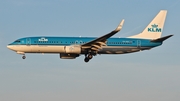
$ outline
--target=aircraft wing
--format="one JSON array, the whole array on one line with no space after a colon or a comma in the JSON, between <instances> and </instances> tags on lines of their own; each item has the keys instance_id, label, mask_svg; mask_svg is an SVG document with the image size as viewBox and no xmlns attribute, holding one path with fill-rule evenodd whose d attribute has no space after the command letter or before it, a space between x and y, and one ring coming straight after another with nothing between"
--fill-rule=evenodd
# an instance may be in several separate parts
<instances>
[{"instance_id":1,"label":"aircraft wing","mask_svg":"<svg viewBox=\"0 0 180 101\"><path fill-rule=\"evenodd\" d=\"M112 36L114 35L121 30L124 22L124 18L120 23L116 29L109 33L105 35L95 39L91 41L81 45L83 49L84 48L91 48L91 49L96 51L100 49L101 49L102 46L106 46L106 40Z\"/></svg>"}]
</instances>

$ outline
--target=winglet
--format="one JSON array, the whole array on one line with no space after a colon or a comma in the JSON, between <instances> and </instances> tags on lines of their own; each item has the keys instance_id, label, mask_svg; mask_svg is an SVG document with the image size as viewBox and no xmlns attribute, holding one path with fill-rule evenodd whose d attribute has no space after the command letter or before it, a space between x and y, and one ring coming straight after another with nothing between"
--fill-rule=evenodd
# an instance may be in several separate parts
<instances>
[{"instance_id":1,"label":"winglet","mask_svg":"<svg viewBox=\"0 0 180 101\"><path fill-rule=\"evenodd\" d=\"M121 30L124 23L124 19L123 19L118 26L114 31L118 31L117 32Z\"/></svg>"}]
</instances>

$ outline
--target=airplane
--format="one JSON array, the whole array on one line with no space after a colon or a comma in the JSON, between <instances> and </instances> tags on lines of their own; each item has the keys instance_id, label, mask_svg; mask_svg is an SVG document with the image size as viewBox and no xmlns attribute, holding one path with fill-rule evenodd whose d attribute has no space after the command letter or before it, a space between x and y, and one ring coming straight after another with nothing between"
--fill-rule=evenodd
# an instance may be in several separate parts
<instances>
[{"instance_id":1,"label":"airplane","mask_svg":"<svg viewBox=\"0 0 180 101\"><path fill-rule=\"evenodd\" d=\"M144 30L140 33L136 35L125 38L109 38L111 37L121 30L124 22L124 19L122 20L116 29L111 32L100 37L51 37L47 36L35 37L27 37L18 39L11 43L7 45L7 48L14 51L18 54L24 55L21 57L24 59L26 58L25 53L49 53L60 54L60 58L63 59L74 59L80 56L81 55L85 55L84 62L89 62L92 58L98 54L123 54L137 52L145 50L149 50L155 47L162 45L163 41L169 38L174 35L170 35L163 37L161 37L165 20L166 18L167 10L160 10L160 11Z\"/></svg>"}]
</instances>

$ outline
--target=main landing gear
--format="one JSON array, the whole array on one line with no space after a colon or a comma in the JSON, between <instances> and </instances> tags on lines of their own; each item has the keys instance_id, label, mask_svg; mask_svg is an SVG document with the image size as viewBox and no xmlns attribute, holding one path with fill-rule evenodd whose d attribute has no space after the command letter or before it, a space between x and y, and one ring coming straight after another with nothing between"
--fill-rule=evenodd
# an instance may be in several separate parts
<instances>
[{"instance_id":1,"label":"main landing gear","mask_svg":"<svg viewBox=\"0 0 180 101\"><path fill-rule=\"evenodd\" d=\"M93 55L89 54L87 55L85 55L85 59L84 60L85 62L89 62L89 60L93 58Z\"/></svg>"}]
</instances>

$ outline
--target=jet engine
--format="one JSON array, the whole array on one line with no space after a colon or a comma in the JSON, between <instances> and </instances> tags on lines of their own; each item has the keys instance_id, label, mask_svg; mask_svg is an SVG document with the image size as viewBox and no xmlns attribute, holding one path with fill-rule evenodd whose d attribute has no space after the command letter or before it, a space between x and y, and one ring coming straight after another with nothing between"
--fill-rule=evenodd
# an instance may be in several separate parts
<instances>
[{"instance_id":1,"label":"jet engine","mask_svg":"<svg viewBox=\"0 0 180 101\"><path fill-rule=\"evenodd\" d=\"M65 53L72 54L80 54L81 52L81 47L79 46L66 46L64 47Z\"/></svg>"},{"instance_id":2,"label":"jet engine","mask_svg":"<svg viewBox=\"0 0 180 101\"><path fill-rule=\"evenodd\" d=\"M64 53L60 53L60 58L63 59L74 59L80 55L78 54L70 54Z\"/></svg>"},{"instance_id":3,"label":"jet engine","mask_svg":"<svg viewBox=\"0 0 180 101\"><path fill-rule=\"evenodd\" d=\"M64 53L60 53L60 58L63 59L74 59L80 55L81 53L81 47L79 46L65 46L64 49Z\"/></svg>"}]
</instances>

